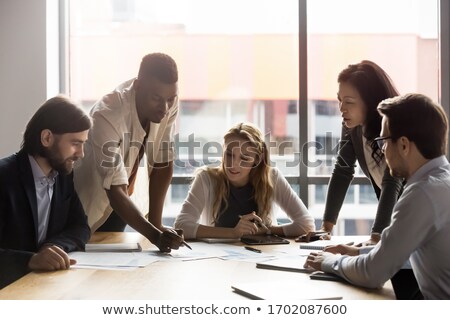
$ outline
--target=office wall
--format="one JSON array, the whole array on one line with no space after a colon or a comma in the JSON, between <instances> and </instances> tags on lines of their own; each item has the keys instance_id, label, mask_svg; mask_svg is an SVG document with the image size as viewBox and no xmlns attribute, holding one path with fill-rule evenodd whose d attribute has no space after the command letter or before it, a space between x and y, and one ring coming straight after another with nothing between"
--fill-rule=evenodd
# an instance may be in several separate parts
<instances>
[{"instance_id":1,"label":"office wall","mask_svg":"<svg viewBox=\"0 0 450 320\"><path fill-rule=\"evenodd\" d=\"M35 111L47 98L47 66L46 61L47 57L46 20L47 0L0 0L0 95L1 99L0 110L0 157L4 157L18 150L26 123Z\"/></svg>"}]
</instances>

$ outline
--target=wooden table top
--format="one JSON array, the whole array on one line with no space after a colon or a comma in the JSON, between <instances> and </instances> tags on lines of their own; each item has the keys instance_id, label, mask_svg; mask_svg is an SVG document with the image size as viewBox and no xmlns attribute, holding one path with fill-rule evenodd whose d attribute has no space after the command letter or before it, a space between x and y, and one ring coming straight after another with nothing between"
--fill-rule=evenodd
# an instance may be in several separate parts
<instances>
[{"instance_id":1,"label":"wooden table top","mask_svg":"<svg viewBox=\"0 0 450 320\"><path fill-rule=\"evenodd\" d=\"M366 289L339 282L311 280L307 274L272 270L257 269L254 263L235 260L223 260L219 258L212 258L189 261L160 261L152 263L145 267L132 270L113 270L79 269L72 268L68 270L51 272L32 272L0 291L0 299L53 299L126 299L213 300L220 299L231 300L247 298L233 291L230 286L239 283L266 282L269 287L271 282L285 282L290 284L295 283L299 290L307 290L313 286L315 290L319 288L344 299L396 299L389 280L381 290ZM140 242L143 248L156 248L138 233L102 233L98 232L93 235L90 243ZM287 299L296 299L295 289L285 293ZM268 252L280 246L261 246L264 252ZM290 246L298 247L298 243L291 242Z\"/></svg>"}]
</instances>

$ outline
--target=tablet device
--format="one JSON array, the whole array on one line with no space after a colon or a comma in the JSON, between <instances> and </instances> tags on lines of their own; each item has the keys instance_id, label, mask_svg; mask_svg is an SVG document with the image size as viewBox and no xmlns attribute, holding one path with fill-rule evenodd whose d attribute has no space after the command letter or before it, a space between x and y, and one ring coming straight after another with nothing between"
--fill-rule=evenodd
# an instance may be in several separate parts
<instances>
[{"instance_id":1,"label":"tablet device","mask_svg":"<svg viewBox=\"0 0 450 320\"><path fill-rule=\"evenodd\" d=\"M270 234L271 235L264 234L260 234L262 235L249 235L241 237L241 242L252 245L263 245L282 244L289 244L289 241L276 235Z\"/></svg>"},{"instance_id":2,"label":"tablet device","mask_svg":"<svg viewBox=\"0 0 450 320\"><path fill-rule=\"evenodd\" d=\"M196 240L208 243L233 243L238 242L241 240L238 238L199 238Z\"/></svg>"}]
</instances>

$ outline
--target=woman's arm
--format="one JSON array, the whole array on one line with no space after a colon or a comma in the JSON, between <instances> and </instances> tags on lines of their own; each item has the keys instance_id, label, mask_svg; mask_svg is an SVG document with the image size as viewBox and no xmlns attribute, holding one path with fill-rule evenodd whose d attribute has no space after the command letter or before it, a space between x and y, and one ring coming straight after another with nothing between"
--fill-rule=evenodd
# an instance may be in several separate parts
<instances>
[{"instance_id":1,"label":"woman's arm","mask_svg":"<svg viewBox=\"0 0 450 320\"><path fill-rule=\"evenodd\" d=\"M197 238L239 238L244 235L253 234L258 233L259 229L258 230L257 222L263 223L262 222L261 218L257 216L255 212L254 212L241 216L239 222L234 228L218 227L211 226L199 225L197 231Z\"/></svg>"},{"instance_id":2,"label":"woman's arm","mask_svg":"<svg viewBox=\"0 0 450 320\"><path fill-rule=\"evenodd\" d=\"M323 216L322 229L330 233L337 220L349 186L354 176L356 160L356 156L351 136L349 130L342 126L341 138L339 145L338 155L330 181L329 181L325 207L325 211Z\"/></svg>"},{"instance_id":3,"label":"woman's arm","mask_svg":"<svg viewBox=\"0 0 450 320\"><path fill-rule=\"evenodd\" d=\"M183 230L185 239L194 239L197 237L197 233L202 213L207 205L207 204L213 200L208 198L207 187L203 184L207 184L211 187L207 171L199 171L196 175L188 194L182 206L181 211L176 218L174 225L174 228Z\"/></svg>"},{"instance_id":4,"label":"woman's arm","mask_svg":"<svg viewBox=\"0 0 450 320\"><path fill-rule=\"evenodd\" d=\"M269 227L272 233L284 236L298 236L309 232L315 230L314 220L301 200L291 187L285 178L279 170L273 167L272 171L274 184L274 200L287 215L291 219L291 223L284 224L279 226L275 225Z\"/></svg>"}]
</instances>

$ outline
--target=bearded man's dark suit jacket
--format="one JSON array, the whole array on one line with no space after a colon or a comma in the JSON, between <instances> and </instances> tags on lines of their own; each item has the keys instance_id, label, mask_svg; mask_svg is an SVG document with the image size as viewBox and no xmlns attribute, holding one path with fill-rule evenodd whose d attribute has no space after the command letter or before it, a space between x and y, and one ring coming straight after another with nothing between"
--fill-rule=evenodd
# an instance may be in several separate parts
<instances>
[{"instance_id":1,"label":"bearded man's dark suit jacket","mask_svg":"<svg viewBox=\"0 0 450 320\"><path fill-rule=\"evenodd\" d=\"M0 159L0 289L21 277L29 272L28 265L30 259L39 249L37 241L38 228L37 203L34 178L28 156L25 152L21 151L6 158ZM47 235L43 244L53 244L59 246L66 252L84 250L85 244L89 239L90 231L85 213L73 185L73 174L67 175L58 174L56 179L53 190Z\"/></svg>"}]
</instances>

